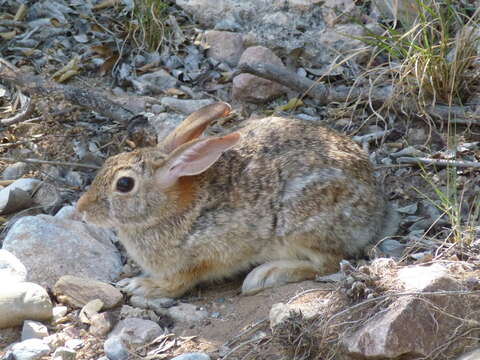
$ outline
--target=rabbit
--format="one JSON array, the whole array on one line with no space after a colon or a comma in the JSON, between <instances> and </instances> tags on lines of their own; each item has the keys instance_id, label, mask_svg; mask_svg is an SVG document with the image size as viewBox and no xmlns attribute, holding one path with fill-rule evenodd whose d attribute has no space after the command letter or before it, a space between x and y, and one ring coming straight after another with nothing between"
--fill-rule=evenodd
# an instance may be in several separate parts
<instances>
[{"instance_id":1,"label":"rabbit","mask_svg":"<svg viewBox=\"0 0 480 360\"><path fill-rule=\"evenodd\" d=\"M341 259L361 256L365 246L394 231L395 214L376 182L371 164L366 154L348 137L312 122L276 116L246 121L244 126L237 131L221 136L201 136L211 121L227 115L231 107L225 103L214 103L191 114L169 135L155 147L143 148L108 158L85 194L79 199L76 208L88 222L117 229L120 241L128 253L148 275L123 280L126 292L147 297L179 297L199 283L228 277L253 268L244 279L242 293L253 294L267 287L314 278L318 275L337 271Z\"/></svg>"}]
</instances>

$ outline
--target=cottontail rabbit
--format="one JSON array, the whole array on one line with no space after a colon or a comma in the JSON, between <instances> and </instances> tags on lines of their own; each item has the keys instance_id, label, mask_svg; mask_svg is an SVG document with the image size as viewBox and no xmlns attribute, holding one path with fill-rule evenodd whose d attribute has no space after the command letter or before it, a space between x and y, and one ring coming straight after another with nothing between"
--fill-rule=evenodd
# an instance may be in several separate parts
<instances>
[{"instance_id":1,"label":"cottontail rabbit","mask_svg":"<svg viewBox=\"0 0 480 360\"><path fill-rule=\"evenodd\" d=\"M132 293L152 297L178 297L201 281L223 278L256 266L245 279L242 288L243 293L253 293L265 287L312 278L316 275L336 271L341 258L358 256L366 245L380 238L392 221L392 213L375 181L367 155L349 138L314 123L288 118L274 117L248 121L238 132L216 137L201 137L210 122L227 114L231 109L226 103L217 103L203 108L189 116L157 147L140 149L111 157L107 160L89 189L78 202L77 208L89 222L118 229L120 240L129 254L150 276L129 279L126 289Z\"/></svg>"}]
</instances>

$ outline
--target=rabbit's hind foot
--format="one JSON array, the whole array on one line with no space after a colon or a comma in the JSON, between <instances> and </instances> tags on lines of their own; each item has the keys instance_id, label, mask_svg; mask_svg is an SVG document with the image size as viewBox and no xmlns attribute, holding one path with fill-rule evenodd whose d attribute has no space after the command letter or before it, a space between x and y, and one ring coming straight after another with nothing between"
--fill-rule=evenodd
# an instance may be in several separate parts
<instances>
[{"instance_id":1,"label":"rabbit's hind foot","mask_svg":"<svg viewBox=\"0 0 480 360\"><path fill-rule=\"evenodd\" d=\"M242 294L247 295L252 295L266 288L304 280L312 280L319 272L318 267L313 263L309 261L299 260L279 260L266 263L256 267L248 274L243 283L242 288Z\"/></svg>"},{"instance_id":2,"label":"rabbit's hind foot","mask_svg":"<svg viewBox=\"0 0 480 360\"><path fill-rule=\"evenodd\" d=\"M170 282L157 278L138 276L140 277L129 278L123 279L117 283L117 286L121 288L125 292L132 295L137 295L146 298L160 298L165 297L170 298L174 298L179 296L186 292L191 287L184 284Z\"/></svg>"}]
</instances>

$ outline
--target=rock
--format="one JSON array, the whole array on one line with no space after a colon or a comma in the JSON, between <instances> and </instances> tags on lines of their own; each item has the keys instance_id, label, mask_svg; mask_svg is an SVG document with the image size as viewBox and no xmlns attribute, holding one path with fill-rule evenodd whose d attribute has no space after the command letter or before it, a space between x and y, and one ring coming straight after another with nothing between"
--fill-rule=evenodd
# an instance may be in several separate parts
<instances>
[{"instance_id":1,"label":"rock","mask_svg":"<svg viewBox=\"0 0 480 360\"><path fill-rule=\"evenodd\" d=\"M113 327L114 323L114 316L109 312L104 312L97 314L93 315L90 319L90 326L89 331L92 335L102 337L106 336L110 331Z\"/></svg>"},{"instance_id":2,"label":"rock","mask_svg":"<svg viewBox=\"0 0 480 360\"><path fill-rule=\"evenodd\" d=\"M44 212L49 212L57 207L62 204L63 200L59 192L56 187L52 184L48 183L43 183L34 194L33 197L34 204L41 207Z\"/></svg>"},{"instance_id":3,"label":"rock","mask_svg":"<svg viewBox=\"0 0 480 360\"><path fill-rule=\"evenodd\" d=\"M61 219L46 215L23 217L14 224L8 233L4 241L3 248L11 252L23 262L28 271L28 279L45 286L53 287L60 277L64 275L73 275L105 281L110 281L117 277L122 267L120 255L112 242L116 238L112 231L76 221Z\"/></svg>"},{"instance_id":4,"label":"rock","mask_svg":"<svg viewBox=\"0 0 480 360\"><path fill-rule=\"evenodd\" d=\"M52 310L53 321L56 322L62 318L67 314L68 310L67 306L55 306Z\"/></svg>"},{"instance_id":5,"label":"rock","mask_svg":"<svg viewBox=\"0 0 480 360\"><path fill-rule=\"evenodd\" d=\"M79 316L80 321L87 324L90 324L90 320L93 316L98 314L102 309L104 306L103 302L99 299L95 299L90 301L81 309Z\"/></svg>"},{"instance_id":6,"label":"rock","mask_svg":"<svg viewBox=\"0 0 480 360\"><path fill-rule=\"evenodd\" d=\"M389 19L398 19L406 30L412 25L416 18L420 10L419 6L422 6L414 2L406 0L373 0L372 3L379 11L383 16ZM427 12L423 11L425 14Z\"/></svg>"},{"instance_id":7,"label":"rock","mask_svg":"<svg viewBox=\"0 0 480 360\"><path fill-rule=\"evenodd\" d=\"M74 339L70 339L65 342L65 347L66 347L73 350L79 349L83 347L85 342L84 341L83 339L79 339L73 338Z\"/></svg>"},{"instance_id":8,"label":"rock","mask_svg":"<svg viewBox=\"0 0 480 360\"><path fill-rule=\"evenodd\" d=\"M185 303L180 304L172 307L168 309L168 313L175 321L184 322L190 322L188 323L198 322L207 318L208 317L208 313L206 310L198 309L198 307L194 305Z\"/></svg>"},{"instance_id":9,"label":"rock","mask_svg":"<svg viewBox=\"0 0 480 360\"><path fill-rule=\"evenodd\" d=\"M317 33L317 41L321 48L314 47L305 49L305 56L311 59L315 57L317 58L317 62L327 63L332 59L332 55L335 51L337 54L348 54L360 48L364 47L364 45L361 41L356 39L365 35L365 30L361 25L355 24L341 24L331 28L327 28ZM369 53L365 51L356 55L356 61L361 63L369 58Z\"/></svg>"},{"instance_id":10,"label":"rock","mask_svg":"<svg viewBox=\"0 0 480 360\"><path fill-rule=\"evenodd\" d=\"M17 283L11 283L4 287L0 293L0 318L0 328L4 328L16 326L22 324L24 320L33 320L42 321L49 320L52 316L52 304L46 290L38 284L27 282L21 282Z\"/></svg>"},{"instance_id":11,"label":"rock","mask_svg":"<svg viewBox=\"0 0 480 360\"><path fill-rule=\"evenodd\" d=\"M404 250L406 249L406 245L400 243L399 241L391 239L387 239L383 241L382 241L378 246L381 251L386 255L386 257L400 258L403 254Z\"/></svg>"},{"instance_id":12,"label":"rock","mask_svg":"<svg viewBox=\"0 0 480 360\"><path fill-rule=\"evenodd\" d=\"M104 350L105 354L109 360L128 360L128 352L120 337L116 336L112 336L107 339L104 344Z\"/></svg>"},{"instance_id":13,"label":"rock","mask_svg":"<svg viewBox=\"0 0 480 360\"><path fill-rule=\"evenodd\" d=\"M207 53L208 56L219 61L224 62L232 66L236 66L244 50L242 34L225 31L209 30L205 32L205 43L208 48Z\"/></svg>"},{"instance_id":14,"label":"rock","mask_svg":"<svg viewBox=\"0 0 480 360\"><path fill-rule=\"evenodd\" d=\"M285 88L281 85L272 81L268 80L249 74L239 74L233 80L232 97L236 99L256 103L263 103L268 101L285 93ZM284 68L282 61L271 51L269 49L262 46L254 46L246 49L243 53L238 64L247 63L252 64L257 62L275 65L279 67Z\"/></svg>"},{"instance_id":15,"label":"rock","mask_svg":"<svg viewBox=\"0 0 480 360\"><path fill-rule=\"evenodd\" d=\"M370 319L359 329L348 332L342 338L342 345L350 357L366 359L391 359L417 357L428 357L436 349L447 343L451 336L466 319L477 322L480 318L472 309L480 307L479 298L472 295L468 297L452 296L427 296L423 298L408 296L399 297L383 311ZM456 291L461 290L462 286L459 282L449 275L448 271L444 266L437 264L427 266L408 266L400 269L392 282L400 284L405 292L419 292ZM463 348L462 339L458 338L449 349L453 353Z\"/></svg>"},{"instance_id":16,"label":"rock","mask_svg":"<svg viewBox=\"0 0 480 360\"><path fill-rule=\"evenodd\" d=\"M133 307L128 305L124 305L121 307L120 314L120 318L124 319L127 318L139 318L147 320L150 320L157 323L160 321L160 317L155 311L141 308ZM167 310L164 310L165 313L167 313Z\"/></svg>"},{"instance_id":17,"label":"rock","mask_svg":"<svg viewBox=\"0 0 480 360\"><path fill-rule=\"evenodd\" d=\"M325 21L329 26L333 26L337 24L342 23L353 22L352 19L356 18L360 18L361 14L359 8L355 4L354 0L324 0L322 7L323 16ZM309 5L313 2L309 0L295 0L301 2L305 2Z\"/></svg>"},{"instance_id":18,"label":"rock","mask_svg":"<svg viewBox=\"0 0 480 360\"><path fill-rule=\"evenodd\" d=\"M42 340L38 339L29 339L18 343L14 344L11 349L14 357L17 360L33 360L41 358L41 357L49 354L51 350L50 350L49 346L45 344Z\"/></svg>"},{"instance_id":19,"label":"rock","mask_svg":"<svg viewBox=\"0 0 480 360\"><path fill-rule=\"evenodd\" d=\"M210 356L204 353L197 352L194 352L190 353L185 353L180 355L173 358L171 359L174 360L210 360Z\"/></svg>"},{"instance_id":20,"label":"rock","mask_svg":"<svg viewBox=\"0 0 480 360\"><path fill-rule=\"evenodd\" d=\"M176 78L171 75L165 70L162 69L157 71L143 75L135 79L130 79L137 92L142 95L153 94L160 94L165 91L171 88L175 88L178 82Z\"/></svg>"},{"instance_id":21,"label":"rock","mask_svg":"<svg viewBox=\"0 0 480 360\"><path fill-rule=\"evenodd\" d=\"M66 205L61 208L55 215L56 218L73 220L80 221L81 221L81 215L79 214L75 211L75 207L71 205Z\"/></svg>"},{"instance_id":22,"label":"rock","mask_svg":"<svg viewBox=\"0 0 480 360\"><path fill-rule=\"evenodd\" d=\"M56 283L54 287L54 293L62 302L75 307L82 307L92 300L99 299L103 302L103 308L108 309L112 308L120 304L123 300L123 296L119 290L111 285L100 281L68 275L61 277Z\"/></svg>"},{"instance_id":23,"label":"rock","mask_svg":"<svg viewBox=\"0 0 480 360\"><path fill-rule=\"evenodd\" d=\"M215 102L213 99L193 100L184 100L171 97L163 97L161 100L161 104L168 108L181 113L189 115L194 112L205 106L209 105Z\"/></svg>"},{"instance_id":24,"label":"rock","mask_svg":"<svg viewBox=\"0 0 480 360\"><path fill-rule=\"evenodd\" d=\"M462 355L455 360L476 360L480 359L480 348L467 353Z\"/></svg>"},{"instance_id":25,"label":"rock","mask_svg":"<svg viewBox=\"0 0 480 360\"><path fill-rule=\"evenodd\" d=\"M27 208L33 205L33 200L31 194L33 190L40 186L41 182L40 180L34 179L21 178L4 188L0 190L0 214L6 214L14 212L23 209Z\"/></svg>"},{"instance_id":26,"label":"rock","mask_svg":"<svg viewBox=\"0 0 480 360\"><path fill-rule=\"evenodd\" d=\"M6 167L2 173L2 179L5 180L15 180L22 177L27 171L27 164L22 162L16 162Z\"/></svg>"},{"instance_id":27,"label":"rock","mask_svg":"<svg viewBox=\"0 0 480 360\"><path fill-rule=\"evenodd\" d=\"M26 320L23 324L21 339L23 341L29 339L44 339L42 338L49 336L47 327L43 324L39 322L36 321Z\"/></svg>"},{"instance_id":28,"label":"rock","mask_svg":"<svg viewBox=\"0 0 480 360\"><path fill-rule=\"evenodd\" d=\"M177 302L175 299L167 298L146 298L142 296L132 296L130 299L130 304L135 307L138 307L144 309L150 309L160 314L164 313L166 308L169 308L177 304Z\"/></svg>"},{"instance_id":29,"label":"rock","mask_svg":"<svg viewBox=\"0 0 480 360\"><path fill-rule=\"evenodd\" d=\"M121 339L126 346L137 345L141 345L150 342L163 333L163 331L161 327L153 321L136 318L127 318L118 323L110 334L108 338L115 337Z\"/></svg>"},{"instance_id":30,"label":"rock","mask_svg":"<svg viewBox=\"0 0 480 360\"><path fill-rule=\"evenodd\" d=\"M27 271L25 267L18 258L8 251L4 249L0 249L0 283L4 284L8 282L25 282L27 275Z\"/></svg>"},{"instance_id":31,"label":"rock","mask_svg":"<svg viewBox=\"0 0 480 360\"><path fill-rule=\"evenodd\" d=\"M75 350L65 347L60 347L55 350L55 351L53 355L53 359L58 360L75 360L77 352Z\"/></svg>"},{"instance_id":32,"label":"rock","mask_svg":"<svg viewBox=\"0 0 480 360\"><path fill-rule=\"evenodd\" d=\"M400 208L397 208L396 211L403 214L414 215L417 211L418 207L418 203L414 203Z\"/></svg>"},{"instance_id":33,"label":"rock","mask_svg":"<svg viewBox=\"0 0 480 360\"><path fill-rule=\"evenodd\" d=\"M149 124L154 128L157 135L158 141L159 143L168 135L173 131L178 124L184 119L184 115L180 114L172 113L161 113L157 115L151 114L148 118Z\"/></svg>"}]
</instances>

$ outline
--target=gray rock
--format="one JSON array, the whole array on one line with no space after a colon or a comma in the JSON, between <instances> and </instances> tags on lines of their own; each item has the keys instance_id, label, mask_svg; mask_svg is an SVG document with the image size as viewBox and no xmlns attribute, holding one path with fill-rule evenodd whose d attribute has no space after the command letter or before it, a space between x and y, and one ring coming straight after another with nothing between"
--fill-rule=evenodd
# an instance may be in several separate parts
<instances>
[{"instance_id":1,"label":"gray rock","mask_svg":"<svg viewBox=\"0 0 480 360\"><path fill-rule=\"evenodd\" d=\"M206 310L200 309L196 306L192 304L183 303L172 307L168 309L168 313L175 321L184 322L190 322L188 323L198 322L207 318L208 317L208 313Z\"/></svg>"},{"instance_id":2,"label":"gray rock","mask_svg":"<svg viewBox=\"0 0 480 360\"><path fill-rule=\"evenodd\" d=\"M399 258L401 257L406 247L405 245L400 243L399 241L391 239L387 239L383 241L379 244L380 251L381 250L387 257Z\"/></svg>"},{"instance_id":3,"label":"gray rock","mask_svg":"<svg viewBox=\"0 0 480 360\"><path fill-rule=\"evenodd\" d=\"M34 179L21 178L4 188L0 190L0 214L5 214L14 212L23 209L27 208L33 205L33 200L31 197L31 192L35 189L41 184L40 180Z\"/></svg>"},{"instance_id":4,"label":"gray rock","mask_svg":"<svg viewBox=\"0 0 480 360\"><path fill-rule=\"evenodd\" d=\"M22 162L16 162L6 167L2 173L2 179L5 180L14 180L22 177L27 171L27 164Z\"/></svg>"},{"instance_id":5,"label":"gray rock","mask_svg":"<svg viewBox=\"0 0 480 360\"><path fill-rule=\"evenodd\" d=\"M90 319L90 325L89 332L93 335L102 337L107 335L113 327L114 321L114 317L111 313L107 312L97 314L93 315Z\"/></svg>"},{"instance_id":6,"label":"gray rock","mask_svg":"<svg viewBox=\"0 0 480 360\"><path fill-rule=\"evenodd\" d=\"M49 320L52 316L52 304L46 290L38 284L27 282L17 283L13 282L2 288L0 292L0 323L0 328L4 328L16 326L22 324L24 320L35 320L42 321Z\"/></svg>"},{"instance_id":7,"label":"gray rock","mask_svg":"<svg viewBox=\"0 0 480 360\"><path fill-rule=\"evenodd\" d=\"M8 233L4 241L3 248L11 252L23 262L28 271L28 280L52 287L62 275L73 275L105 281L110 281L117 277L121 270L122 265L119 252L112 243L115 237L112 231L75 221L61 219L46 215L24 217L17 221Z\"/></svg>"},{"instance_id":8,"label":"gray rock","mask_svg":"<svg viewBox=\"0 0 480 360\"><path fill-rule=\"evenodd\" d=\"M77 352L75 350L65 347L60 347L56 349L53 355L53 358L57 360L75 360Z\"/></svg>"},{"instance_id":9,"label":"gray rock","mask_svg":"<svg viewBox=\"0 0 480 360\"><path fill-rule=\"evenodd\" d=\"M281 95L286 91L284 87L278 83L245 73L236 76L233 80L232 97L239 100L256 103L263 103ZM252 64L260 62L261 63L271 64L281 68L285 68L279 57L275 55L272 51L265 47L261 46L254 46L246 49L243 53L240 59L239 64L245 63Z\"/></svg>"},{"instance_id":10,"label":"gray rock","mask_svg":"<svg viewBox=\"0 0 480 360\"><path fill-rule=\"evenodd\" d=\"M171 298L146 298L142 296L135 296L130 297L130 304L135 307L138 307L144 309L149 309L153 310L157 313L162 314L166 308L169 308L177 304L177 301Z\"/></svg>"},{"instance_id":11,"label":"gray rock","mask_svg":"<svg viewBox=\"0 0 480 360\"><path fill-rule=\"evenodd\" d=\"M52 184L46 183L42 183L38 190L34 193L33 198L35 205L40 206L45 212L49 212L60 205L63 201L59 191L58 192L57 187Z\"/></svg>"},{"instance_id":12,"label":"gray rock","mask_svg":"<svg viewBox=\"0 0 480 360\"><path fill-rule=\"evenodd\" d=\"M131 80L133 85L139 93L143 95L152 94L159 94L171 88L175 88L178 82L176 78L171 75L165 70L162 69L157 71L143 75L137 78L138 79Z\"/></svg>"},{"instance_id":13,"label":"gray rock","mask_svg":"<svg viewBox=\"0 0 480 360\"><path fill-rule=\"evenodd\" d=\"M23 341L29 339L42 339L47 336L49 335L47 327L43 324L39 322L35 321L27 320L25 321L24 321L22 330L21 339Z\"/></svg>"},{"instance_id":14,"label":"gray rock","mask_svg":"<svg viewBox=\"0 0 480 360\"><path fill-rule=\"evenodd\" d=\"M181 113L188 115L198 110L203 107L211 104L215 102L213 99L191 100L184 100L171 97L165 97L161 99L161 104L168 108Z\"/></svg>"},{"instance_id":15,"label":"gray rock","mask_svg":"<svg viewBox=\"0 0 480 360\"><path fill-rule=\"evenodd\" d=\"M49 346L39 339L29 339L18 343L14 344L11 349L14 357L17 360L35 360L41 358L41 357L49 354L51 350L50 350Z\"/></svg>"},{"instance_id":16,"label":"gray rock","mask_svg":"<svg viewBox=\"0 0 480 360\"><path fill-rule=\"evenodd\" d=\"M157 115L151 114L147 114L150 116L147 116L149 124L154 128L157 135L157 138L159 143L169 134L173 131L178 124L184 119L184 115L173 113L161 113Z\"/></svg>"},{"instance_id":17,"label":"gray rock","mask_svg":"<svg viewBox=\"0 0 480 360\"><path fill-rule=\"evenodd\" d=\"M480 359L480 348L467 353L462 355L455 360L476 360Z\"/></svg>"},{"instance_id":18,"label":"gray rock","mask_svg":"<svg viewBox=\"0 0 480 360\"><path fill-rule=\"evenodd\" d=\"M107 339L104 344L104 350L105 354L109 360L128 360L128 352L120 337L116 336L112 336Z\"/></svg>"},{"instance_id":19,"label":"gray rock","mask_svg":"<svg viewBox=\"0 0 480 360\"><path fill-rule=\"evenodd\" d=\"M210 30L205 32L205 43L208 48L207 53L208 56L219 61L228 63L229 65L233 66L237 65L240 58L244 50L242 34L225 31Z\"/></svg>"},{"instance_id":20,"label":"gray rock","mask_svg":"<svg viewBox=\"0 0 480 360\"><path fill-rule=\"evenodd\" d=\"M413 215L417 212L418 207L418 203L414 203L397 209L397 212L404 214Z\"/></svg>"},{"instance_id":21,"label":"gray rock","mask_svg":"<svg viewBox=\"0 0 480 360\"><path fill-rule=\"evenodd\" d=\"M61 208L55 215L56 218L73 220L80 221L81 221L81 215L79 214L75 211L75 207L71 205L66 205Z\"/></svg>"},{"instance_id":22,"label":"gray rock","mask_svg":"<svg viewBox=\"0 0 480 360\"><path fill-rule=\"evenodd\" d=\"M73 338L75 339L70 339L65 342L65 347L74 350L82 348L84 345L84 341L83 339L79 339Z\"/></svg>"},{"instance_id":23,"label":"gray rock","mask_svg":"<svg viewBox=\"0 0 480 360\"><path fill-rule=\"evenodd\" d=\"M210 360L210 356L204 353L197 352L194 352L190 353L185 353L180 355L173 358L171 359L174 360Z\"/></svg>"},{"instance_id":24,"label":"gray rock","mask_svg":"<svg viewBox=\"0 0 480 360\"><path fill-rule=\"evenodd\" d=\"M82 323L89 324L91 323L91 318L96 315L101 311L104 306L104 304L102 300L98 299L95 299L90 301L86 304L82 308L79 314L79 318Z\"/></svg>"},{"instance_id":25,"label":"gray rock","mask_svg":"<svg viewBox=\"0 0 480 360\"><path fill-rule=\"evenodd\" d=\"M160 318L155 311L147 309L129 306L130 305L122 305L120 312L120 318L124 319L129 318L138 318L152 321L158 323L160 320ZM164 315L168 313L167 309L161 311L159 314Z\"/></svg>"},{"instance_id":26,"label":"gray rock","mask_svg":"<svg viewBox=\"0 0 480 360\"><path fill-rule=\"evenodd\" d=\"M347 332L342 338L342 345L349 356L353 358L372 359L388 359L429 357L435 350L447 343L451 336L464 322L467 318L471 321L478 321L480 316L471 310L480 307L480 302L477 295L459 297L461 296L427 296L423 298L416 296L409 296L399 297L383 311L368 319L360 328ZM445 291L458 291L463 288L462 284L450 275L447 268L438 264L427 266L408 266L399 269L392 281L404 288L400 291L415 293ZM465 346L464 339L459 338L449 347L448 351L457 352ZM445 354L441 354L446 358L452 358Z\"/></svg>"},{"instance_id":27,"label":"gray rock","mask_svg":"<svg viewBox=\"0 0 480 360\"><path fill-rule=\"evenodd\" d=\"M68 275L61 277L56 283L54 287L54 293L62 302L75 307L83 307L92 300L99 299L103 302L103 308L108 309L112 308L120 304L123 300L123 296L119 290L111 285L100 281Z\"/></svg>"},{"instance_id":28,"label":"gray rock","mask_svg":"<svg viewBox=\"0 0 480 360\"><path fill-rule=\"evenodd\" d=\"M139 345L147 343L153 340L157 337L161 335L163 331L159 325L152 321L136 318L126 318L118 323L113 330L109 336L109 338L113 337L117 337L121 339L126 346L135 345Z\"/></svg>"},{"instance_id":29,"label":"gray rock","mask_svg":"<svg viewBox=\"0 0 480 360\"><path fill-rule=\"evenodd\" d=\"M17 257L10 252L4 249L0 249L0 283L4 284L8 282L24 282L27 277L27 271L25 267Z\"/></svg>"}]
</instances>

